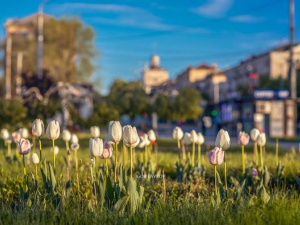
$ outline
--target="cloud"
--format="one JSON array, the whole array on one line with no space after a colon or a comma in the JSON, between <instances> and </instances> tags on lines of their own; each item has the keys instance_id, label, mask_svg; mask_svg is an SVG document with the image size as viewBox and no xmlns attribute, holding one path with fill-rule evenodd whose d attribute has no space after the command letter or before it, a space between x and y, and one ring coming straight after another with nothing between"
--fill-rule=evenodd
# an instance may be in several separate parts
<instances>
[{"instance_id":1,"label":"cloud","mask_svg":"<svg viewBox=\"0 0 300 225\"><path fill-rule=\"evenodd\" d=\"M144 10L143 9L135 7L125 5L113 4L98 4L80 3L63 3L65 4L53 5L53 7L62 12L76 11L80 10L81 12L88 11L97 11L110 12L121 13L119 12L128 13L132 13L141 12Z\"/></svg>"},{"instance_id":2,"label":"cloud","mask_svg":"<svg viewBox=\"0 0 300 225\"><path fill-rule=\"evenodd\" d=\"M94 21L101 24L106 24L118 26L125 26L142 28L156 30L169 30L173 28L173 26L164 24L159 22L160 21L149 21L141 19L130 18L126 18L120 17L122 18L94 18L93 21Z\"/></svg>"},{"instance_id":3,"label":"cloud","mask_svg":"<svg viewBox=\"0 0 300 225\"><path fill-rule=\"evenodd\" d=\"M233 3L233 0L213 0L209 1L205 4L196 8L190 10L193 12L203 16L210 17L219 17L224 15L231 7Z\"/></svg>"},{"instance_id":4,"label":"cloud","mask_svg":"<svg viewBox=\"0 0 300 225\"><path fill-rule=\"evenodd\" d=\"M263 20L263 18L259 17L257 17L249 15L236 15L238 16L234 16L230 18L230 21L237 22L248 23L252 23L259 22Z\"/></svg>"},{"instance_id":5,"label":"cloud","mask_svg":"<svg viewBox=\"0 0 300 225\"><path fill-rule=\"evenodd\" d=\"M271 40L267 41L267 45L271 47L275 47L283 45L288 43L289 40L286 38L283 38L279 39Z\"/></svg>"}]
</instances>

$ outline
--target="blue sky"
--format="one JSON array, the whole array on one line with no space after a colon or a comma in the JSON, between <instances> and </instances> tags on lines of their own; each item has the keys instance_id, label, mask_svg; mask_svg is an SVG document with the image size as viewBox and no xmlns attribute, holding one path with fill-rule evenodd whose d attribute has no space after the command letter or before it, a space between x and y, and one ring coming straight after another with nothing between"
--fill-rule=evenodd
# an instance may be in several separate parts
<instances>
[{"instance_id":1,"label":"blue sky","mask_svg":"<svg viewBox=\"0 0 300 225\"><path fill-rule=\"evenodd\" d=\"M97 1L89 0L83 1L49 0L44 7L45 13L54 15L58 17L69 16L78 17L93 28L96 34L95 41L99 54L95 62L97 69L92 78L94 80L101 80L101 92L106 93L115 78L121 78L127 80L140 79L143 66L148 63L150 56L155 53L160 55L162 67L169 69L171 79L185 69L187 65L195 66L201 63L206 63L210 64L214 62L222 69L232 66L250 55L264 51L288 41L288 0L215 0L193 1L172 0L158 1L135 0L113 1ZM29 1L2 1L0 8L0 23L4 24L8 18L20 18L36 12L40 1L31 0ZM297 22L300 18L300 4L296 1L296 42L300 37L300 30ZM0 32L0 37L4 38L4 28Z\"/></svg>"}]
</instances>

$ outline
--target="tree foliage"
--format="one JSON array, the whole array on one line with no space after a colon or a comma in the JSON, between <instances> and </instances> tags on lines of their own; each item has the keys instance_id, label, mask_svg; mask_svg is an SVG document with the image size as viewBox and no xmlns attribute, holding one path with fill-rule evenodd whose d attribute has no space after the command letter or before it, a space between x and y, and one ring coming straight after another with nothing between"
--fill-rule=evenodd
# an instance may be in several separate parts
<instances>
[{"instance_id":1,"label":"tree foliage","mask_svg":"<svg viewBox=\"0 0 300 225\"><path fill-rule=\"evenodd\" d=\"M126 82L122 80L115 80L113 84L110 89L110 91L107 97L108 106L112 106L117 109L120 115L126 114L132 117L146 113L149 113L150 109L150 99L145 92L141 84L137 82Z\"/></svg>"},{"instance_id":2,"label":"tree foliage","mask_svg":"<svg viewBox=\"0 0 300 225\"><path fill-rule=\"evenodd\" d=\"M0 116L0 127L5 127L11 130L16 129L16 126L18 123L20 126L24 124L20 124L21 123L25 123L28 121L26 120L27 114L27 109L20 101L14 100L6 100L0 99L0 107L1 111Z\"/></svg>"},{"instance_id":3,"label":"tree foliage","mask_svg":"<svg viewBox=\"0 0 300 225\"><path fill-rule=\"evenodd\" d=\"M43 69L49 72L49 75L55 80L74 82L85 81L93 74L95 68L92 63L92 61L96 54L94 43L94 33L91 27L84 25L79 19L71 18L55 19L57 18L49 17L45 19L44 30L43 62ZM23 67L22 71L26 73L36 73L37 69L36 63L37 59L37 37L31 37L19 35L14 35L12 42L12 74L16 74L16 52L23 52ZM33 33L37 34L37 26L36 22L33 26L34 31Z\"/></svg>"}]
</instances>

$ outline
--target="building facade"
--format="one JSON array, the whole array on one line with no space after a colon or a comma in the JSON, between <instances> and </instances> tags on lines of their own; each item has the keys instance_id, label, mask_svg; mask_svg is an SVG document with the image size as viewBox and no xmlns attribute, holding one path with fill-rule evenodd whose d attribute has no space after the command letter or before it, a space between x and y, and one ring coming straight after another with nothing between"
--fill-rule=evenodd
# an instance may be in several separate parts
<instances>
[{"instance_id":1,"label":"building facade","mask_svg":"<svg viewBox=\"0 0 300 225\"><path fill-rule=\"evenodd\" d=\"M150 94L153 87L160 85L164 83L169 80L169 75L168 71L163 68L160 67L160 59L158 55L153 55L151 58L150 67L145 69L144 70L142 76L142 81L144 89L147 94Z\"/></svg>"}]
</instances>

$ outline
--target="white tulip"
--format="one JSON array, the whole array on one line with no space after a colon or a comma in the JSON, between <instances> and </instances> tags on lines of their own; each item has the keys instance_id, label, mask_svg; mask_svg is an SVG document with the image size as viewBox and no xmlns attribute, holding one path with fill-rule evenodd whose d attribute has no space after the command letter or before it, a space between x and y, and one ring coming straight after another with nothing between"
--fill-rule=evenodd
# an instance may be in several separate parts
<instances>
[{"instance_id":1,"label":"white tulip","mask_svg":"<svg viewBox=\"0 0 300 225\"><path fill-rule=\"evenodd\" d=\"M55 140L59 138L60 134L60 126L58 121L54 120L50 122L47 127L46 134L46 135L48 139Z\"/></svg>"},{"instance_id":2,"label":"white tulip","mask_svg":"<svg viewBox=\"0 0 300 225\"><path fill-rule=\"evenodd\" d=\"M89 141L89 148L90 152L93 157L100 157L103 153L103 140L99 138L91 138Z\"/></svg>"},{"instance_id":3,"label":"white tulip","mask_svg":"<svg viewBox=\"0 0 300 225\"><path fill-rule=\"evenodd\" d=\"M145 146L149 146L151 143L148 137L148 134L144 134L144 138Z\"/></svg>"},{"instance_id":4,"label":"white tulip","mask_svg":"<svg viewBox=\"0 0 300 225\"><path fill-rule=\"evenodd\" d=\"M145 146L145 141L144 136L140 136L140 141L138 147L140 148L144 148Z\"/></svg>"},{"instance_id":5,"label":"white tulip","mask_svg":"<svg viewBox=\"0 0 300 225\"><path fill-rule=\"evenodd\" d=\"M21 135L21 136L23 139L27 139L29 136L29 132L27 128L20 128L19 131Z\"/></svg>"},{"instance_id":6,"label":"white tulip","mask_svg":"<svg viewBox=\"0 0 300 225\"><path fill-rule=\"evenodd\" d=\"M123 140L126 146L131 147L129 146L134 147L136 147L138 145L139 141L139 137L137 132L136 127L133 127L129 125L123 127Z\"/></svg>"},{"instance_id":7,"label":"white tulip","mask_svg":"<svg viewBox=\"0 0 300 225\"><path fill-rule=\"evenodd\" d=\"M152 129L148 131L148 137L151 142L155 142L156 140L156 135L154 131L154 129L153 131Z\"/></svg>"},{"instance_id":8,"label":"white tulip","mask_svg":"<svg viewBox=\"0 0 300 225\"><path fill-rule=\"evenodd\" d=\"M25 155L29 154L30 150L31 150L32 146L28 139L21 139L19 143L18 144L18 151L20 155Z\"/></svg>"},{"instance_id":9,"label":"white tulip","mask_svg":"<svg viewBox=\"0 0 300 225\"><path fill-rule=\"evenodd\" d=\"M79 140L77 135L76 134L72 134L71 137L71 143L79 143Z\"/></svg>"},{"instance_id":10,"label":"white tulip","mask_svg":"<svg viewBox=\"0 0 300 225\"><path fill-rule=\"evenodd\" d=\"M221 148L222 148L223 151L227 150L230 146L230 137L227 131L226 131L222 129L218 132L217 137L215 142L215 146Z\"/></svg>"},{"instance_id":11,"label":"white tulip","mask_svg":"<svg viewBox=\"0 0 300 225\"><path fill-rule=\"evenodd\" d=\"M71 149L74 150L78 150L80 147L81 146L77 143L72 143L71 145Z\"/></svg>"},{"instance_id":12,"label":"white tulip","mask_svg":"<svg viewBox=\"0 0 300 225\"><path fill-rule=\"evenodd\" d=\"M264 133L260 133L257 138L257 144L260 146L265 146L266 142L266 134Z\"/></svg>"},{"instance_id":13,"label":"white tulip","mask_svg":"<svg viewBox=\"0 0 300 225\"><path fill-rule=\"evenodd\" d=\"M182 139L184 134L181 128L179 127L175 127L175 129L173 131L173 138L176 140L181 140Z\"/></svg>"},{"instance_id":14,"label":"white tulip","mask_svg":"<svg viewBox=\"0 0 300 225\"><path fill-rule=\"evenodd\" d=\"M7 129L5 129L5 128L1 130L1 137L3 140L7 140L8 139L10 135Z\"/></svg>"},{"instance_id":15,"label":"white tulip","mask_svg":"<svg viewBox=\"0 0 300 225\"><path fill-rule=\"evenodd\" d=\"M205 140L204 135L203 137L202 133L198 133L198 137L197 144L201 145L204 144Z\"/></svg>"},{"instance_id":16,"label":"white tulip","mask_svg":"<svg viewBox=\"0 0 300 225\"><path fill-rule=\"evenodd\" d=\"M35 153L33 153L31 158L31 162L34 164L39 164L40 160L39 161L39 156Z\"/></svg>"},{"instance_id":17,"label":"white tulip","mask_svg":"<svg viewBox=\"0 0 300 225\"><path fill-rule=\"evenodd\" d=\"M108 134L109 136L108 140L117 144L122 140L122 127L119 121L110 121L109 126L109 130Z\"/></svg>"},{"instance_id":18,"label":"white tulip","mask_svg":"<svg viewBox=\"0 0 300 225\"><path fill-rule=\"evenodd\" d=\"M37 119L33 121L32 127L32 131L33 135L37 137L41 137L44 133L44 124L42 120L38 119Z\"/></svg>"},{"instance_id":19,"label":"white tulip","mask_svg":"<svg viewBox=\"0 0 300 225\"><path fill-rule=\"evenodd\" d=\"M55 155L57 155L59 152L59 148L60 147L56 146L55 145L54 150ZM53 152L53 148L51 148L51 152Z\"/></svg>"},{"instance_id":20,"label":"white tulip","mask_svg":"<svg viewBox=\"0 0 300 225\"><path fill-rule=\"evenodd\" d=\"M187 132L185 132L183 137L183 141L185 145L190 145L191 143L191 134Z\"/></svg>"},{"instance_id":21,"label":"white tulip","mask_svg":"<svg viewBox=\"0 0 300 225\"><path fill-rule=\"evenodd\" d=\"M62 136L62 137L65 142L69 142L71 139L71 134L69 130L65 129L64 131L63 129Z\"/></svg>"},{"instance_id":22,"label":"white tulip","mask_svg":"<svg viewBox=\"0 0 300 225\"><path fill-rule=\"evenodd\" d=\"M96 138L100 137L100 128L97 126L92 126L90 129L91 136L94 138Z\"/></svg>"},{"instance_id":23,"label":"white tulip","mask_svg":"<svg viewBox=\"0 0 300 225\"><path fill-rule=\"evenodd\" d=\"M260 133L261 132L257 129L255 128L253 129L252 129L250 134L252 141L256 142L258 137Z\"/></svg>"},{"instance_id":24,"label":"white tulip","mask_svg":"<svg viewBox=\"0 0 300 225\"><path fill-rule=\"evenodd\" d=\"M191 134L190 139L192 143L196 143L198 140L198 136L195 130L192 130L190 134Z\"/></svg>"}]
</instances>

